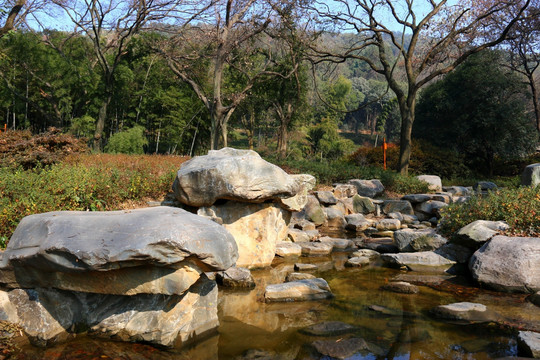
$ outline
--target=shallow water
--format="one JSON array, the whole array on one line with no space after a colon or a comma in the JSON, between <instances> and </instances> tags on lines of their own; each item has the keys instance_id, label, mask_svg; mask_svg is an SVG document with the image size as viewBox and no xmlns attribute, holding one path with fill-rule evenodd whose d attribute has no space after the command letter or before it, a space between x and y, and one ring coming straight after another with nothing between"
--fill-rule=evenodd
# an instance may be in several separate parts
<instances>
[{"instance_id":1,"label":"shallow water","mask_svg":"<svg viewBox=\"0 0 540 360\"><path fill-rule=\"evenodd\" d=\"M334 253L331 257L307 258L285 261L277 259L270 269L252 271L258 287L250 291L220 290L219 314L220 322L218 333L200 342L190 349L165 350L146 345L96 340L81 336L68 343L44 350L24 345L16 359L121 359L126 360L159 359L260 359L333 359L318 354L312 345L314 341L328 339L345 342L352 337L365 339L370 345L370 351L364 351L347 358L353 359L487 359L517 355L516 328L540 331L540 310L525 300L525 295L510 295L479 289L462 277L402 271L383 267L378 263L362 268L344 268L347 253ZM294 261L316 263L320 270L314 274L327 280L335 296L332 300L308 302L266 304L262 301L265 285L284 281L286 275L293 271ZM479 302L500 315L497 323L483 324L455 324L433 319L428 312L434 306L462 301ZM355 333L326 338L304 335L298 330L325 321L341 321L357 327ZM405 280L420 286L420 294L408 295L379 290L380 285L393 280ZM384 306L384 313L370 310L369 305Z\"/></svg>"}]
</instances>

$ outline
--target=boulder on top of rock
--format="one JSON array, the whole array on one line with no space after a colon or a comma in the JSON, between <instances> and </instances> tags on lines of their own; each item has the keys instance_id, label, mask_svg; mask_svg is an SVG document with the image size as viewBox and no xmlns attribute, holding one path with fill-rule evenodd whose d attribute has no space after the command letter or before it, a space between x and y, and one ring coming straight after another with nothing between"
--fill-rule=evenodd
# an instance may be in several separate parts
<instances>
[{"instance_id":1,"label":"boulder on top of rock","mask_svg":"<svg viewBox=\"0 0 540 360\"><path fill-rule=\"evenodd\" d=\"M225 271L217 272L216 275L216 281L221 285L226 287L239 288L251 288L255 287L255 282L251 273L249 269L238 267L231 267Z\"/></svg>"},{"instance_id":2,"label":"boulder on top of rock","mask_svg":"<svg viewBox=\"0 0 540 360\"><path fill-rule=\"evenodd\" d=\"M352 198L352 204L353 210L355 213L364 214L374 213L376 211L376 207L371 198L358 195L354 195Z\"/></svg>"},{"instance_id":3,"label":"boulder on top of rock","mask_svg":"<svg viewBox=\"0 0 540 360\"><path fill-rule=\"evenodd\" d=\"M401 229L401 224L400 220L394 219L382 219L377 223L376 227L378 231L389 231L387 230L393 231Z\"/></svg>"},{"instance_id":4,"label":"boulder on top of rock","mask_svg":"<svg viewBox=\"0 0 540 360\"><path fill-rule=\"evenodd\" d=\"M453 196L457 197L464 196L469 196L471 192L470 188L465 187L461 186L450 186L446 187L442 187L444 191L449 193Z\"/></svg>"},{"instance_id":5,"label":"boulder on top of rock","mask_svg":"<svg viewBox=\"0 0 540 360\"><path fill-rule=\"evenodd\" d=\"M322 225L326 223L326 216L324 211L317 198L313 195L308 195L307 202L302 212L307 220L313 223L317 226Z\"/></svg>"},{"instance_id":6,"label":"boulder on top of rock","mask_svg":"<svg viewBox=\"0 0 540 360\"><path fill-rule=\"evenodd\" d=\"M448 206L448 204L444 202L440 201L432 200L428 200L428 201L420 203L415 206L415 210L416 210L426 215L431 216L435 215L439 218L441 217L440 210L443 208Z\"/></svg>"},{"instance_id":7,"label":"boulder on top of rock","mask_svg":"<svg viewBox=\"0 0 540 360\"><path fill-rule=\"evenodd\" d=\"M474 249L478 249L480 247L486 242L499 233L508 229L509 225L503 221L493 221L477 220L465 226L458 231L452 242Z\"/></svg>"},{"instance_id":8,"label":"boulder on top of rock","mask_svg":"<svg viewBox=\"0 0 540 360\"><path fill-rule=\"evenodd\" d=\"M229 232L212 221L178 208L166 207L154 207L145 209L105 212L52 212L28 216L21 221L3 254L0 268L1 282L11 287L51 287L67 290L113 294L159 293L170 294L181 294L197 280L202 271L218 271L227 269L235 263L238 257L237 245Z\"/></svg>"},{"instance_id":9,"label":"boulder on top of rock","mask_svg":"<svg viewBox=\"0 0 540 360\"><path fill-rule=\"evenodd\" d=\"M415 215L411 204L409 201L401 200L385 200L383 204L382 210L384 214L388 214L394 212L399 212L403 214L411 215Z\"/></svg>"},{"instance_id":10,"label":"boulder on top of rock","mask_svg":"<svg viewBox=\"0 0 540 360\"><path fill-rule=\"evenodd\" d=\"M231 148L224 148L220 150L210 150L207 155L195 157L184 163L178 171L173 187L176 198L182 203L192 206L211 206L219 199L225 199L250 202L263 202L269 199L276 199L294 197L300 191L303 184L277 166L269 163L261 158L254 150L239 150Z\"/></svg>"},{"instance_id":11,"label":"boulder on top of rock","mask_svg":"<svg viewBox=\"0 0 540 360\"><path fill-rule=\"evenodd\" d=\"M343 212L338 209L334 208L325 208L324 211L327 221L326 226L331 229L344 229L347 223L344 216Z\"/></svg>"},{"instance_id":12,"label":"boulder on top of rock","mask_svg":"<svg viewBox=\"0 0 540 360\"><path fill-rule=\"evenodd\" d=\"M316 184L316 180L314 176L307 174L295 174L290 176L295 180L299 187L299 189L295 195L291 197L279 197L278 201L283 209L299 213L305 206L307 204L309 191L314 188Z\"/></svg>"},{"instance_id":13,"label":"boulder on top of rock","mask_svg":"<svg viewBox=\"0 0 540 360\"><path fill-rule=\"evenodd\" d=\"M345 228L352 231L361 232L365 230L370 227L372 223L371 221L366 219L362 214L351 214L344 217L347 223Z\"/></svg>"},{"instance_id":14,"label":"boulder on top of rock","mask_svg":"<svg viewBox=\"0 0 540 360\"><path fill-rule=\"evenodd\" d=\"M474 279L484 286L500 291L532 293L540 290L540 238L513 237L501 236L500 235L493 238L474 253L470 260L469 268Z\"/></svg>"},{"instance_id":15,"label":"boulder on top of rock","mask_svg":"<svg viewBox=\"0 0 540 360\"><path fill-rule=\"evenodd\" d=\"M293 273L288 274L286 277L286 282L289 282L301 280L312 279L316 278L316 276L308 273L293 272Z\"/></svg>"},{"instance_id":16,"label":"boulder on top of rock","mask_svg":"<svg viewBox=\"0 0 540 360\"><path fill-rule=\"evenodd\" d=\"M429 190L436 192L441 191L442 191L442 182L440 177L435 175L420 175L416 177L419 180L427 183L428 185Z\"/></svg>"},{"instance_id":17,"label":"boulder on top of rock","mask_svg":"<svg viewBox=\"0 0 540 360\"><path fill-rule=\"evenodd\" d=\"M540 185L540 163L535 163L537 164L532 164L527 166L524 170L521 177L521 185L528 186L536 187L536 186Z\"/></svg>"},{"instance_id":18,"label":"boulder on top of rock","mask_svg":"<svg viewBox=\"0 0 540 360\"><path fill-rule=\"evenodd\" d=\"M295 281L279 284L267 285L264 296L267 302L282 302L297 301L320 300L332 298L333 295L327 282L321 278L317 278L313 279L308 279Z\"/></svg>"},{"instance_id":19,"label":"boulder on top of rock","mask_svg":"<svg viewBox=\"0 0 540 360\"><path fill-rule=\"evenodd\" d=\"M333 184L334 188L333 192L336 197L341 199L342 198L347 198L352 197L357 194L357 189L354 185L350 184Z\"/></svg>"},{"instance_id":20,"label":"boulder on top of rock","mask_svg":"<svg viewBox=\"0 0 540 360\"><path fill-rule=\"evenodd\" d=\"M326 205L332 205L337 204L338 200L331 191L316 191L315 194L321 204Z\"/></svg>"},{"instance_id":21,"label":"boulder on top of rock","mask_svg":"<svg viewBox=\"0 0 540 360\"><path fill-rule=\"evenodd\" d=\"M358 195L362 196L366 196L372 198L382 195L384 191L384 187L380 181L376 179L368 180L353 179L348 182L356 187Z\"/></svg>"},{"instance_id":22,"label":"boulder on top of rock","mask_svg":"<svg viewBox=\"0 0 540 360\"><path fill-rule=\"evenodd\" d=\"M394 242L402 252L419 251L426 251L433 250L438 248L447 242L445 238L436 233L434 229L412 230L414 229L404 229L394 232Z\"/></svg>"}]
</instances>

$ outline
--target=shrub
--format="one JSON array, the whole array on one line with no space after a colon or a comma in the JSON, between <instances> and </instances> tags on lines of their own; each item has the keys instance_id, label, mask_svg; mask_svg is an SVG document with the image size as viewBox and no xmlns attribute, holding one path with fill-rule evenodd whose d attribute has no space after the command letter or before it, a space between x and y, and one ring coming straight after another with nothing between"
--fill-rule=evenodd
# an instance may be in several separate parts
<instances>
[{"instance_id":1,"label":"shrub","mask_svg":"<svg viewBox=\"0 0 540 360\"><path fill-rule=\"evenodd\" d=\"M30 131L26 130L22 131L8 131L0 133L0 166L14 168L21 167L25 169L29 169L38 166L50 165L61 161L70 154L87 153L89 150L86 143L86 139L79 139L71 135L63 134L57 128L49 128L47 132L33 136Z\"/></svg>"},{"instance_id":2,"label":"shrub","mask_svg":"<svg viewBox=\"0 0 540 360\"><path fill-rule=\"evenodd\" d=\"M136 126L128 130L119 132L111 136L108 143L105 147L105 151L109 153L139 154L144 154L144 148L148 143L148 141L144 135L145 128L141 126Z\"/></svg>"},{"instance_id":3,"label":"shrub","mask_svg":"<svg viewBox=\"0 0 540 360\"><path fill-rule=\"evenodd\" d=\"M38 213L61 210L115 210L137 206L149 198L156 199L163 198L170 190L176 171L187 158L176 156L163 156L149 155L137 156L101 154L99 155L83 155L69 157L62 163L42 168L21 169L0 168L0 247L4 246L21 219L25 216Z\"/></svg>"},{"instance_id":4,"label":"shrub","mask_svg":"<svg viewBox=\"0 0 540 360\"><path fill-rule=\"evenodd\" d=\"M486 196L474 195L465 203L453 204L446 208L442 209L442 218L439 226L442 233L448 236L452 236L461 228L477 220L506 221L510 227L506 234L520 236L540 236L540 187L523 187L514 189L508 188L493 192Z\"/></svg>"}]
</instances>

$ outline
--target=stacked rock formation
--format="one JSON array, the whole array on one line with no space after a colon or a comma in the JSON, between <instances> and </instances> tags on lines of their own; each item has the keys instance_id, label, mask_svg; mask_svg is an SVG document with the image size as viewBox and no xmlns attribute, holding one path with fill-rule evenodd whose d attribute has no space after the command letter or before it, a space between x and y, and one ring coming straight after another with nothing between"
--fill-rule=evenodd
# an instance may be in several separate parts
<instances>
[{"instance_id":1,"label":"stacked rock formation","mask_svg":"<svg viewBox=\"0 0 540 360\"><path fill-rule=\"evenodd\" d=\"M127 211L101 212L54 212L28 216L21 221L0 260L0 281L4 290L0 292L0 319L20 324L34 345L45 346L63 340L74 334L85 332L92 336L111 338L127 341L142 341L165 346L179 346L217 328L217 285L205 276L204 272L225 270L234 265L238 256L236 242L225 229L211 221L178 208L157 207Z\"/></svg>"},{"instance_id":2,"label":"stacked rock formation","mask_svg":"<svg viewBox=\"0 0 540 360\"><path fill-rule=\"evenodd\" d=\"M287 227L292 211L300 211L306 205L308 192L315 184L315 177L308 175L289 175L280 168L265 161L254 151L225 148L217 151L209 151L207 155L195 157L182 165L172 186L177 200L188 206L198 208L198 214L209 218L224 226L233 236L238 245L239 256L237 267L255 268L269 266L275 255L277 242L287 239Z\"/></svg>"}]
</instances>

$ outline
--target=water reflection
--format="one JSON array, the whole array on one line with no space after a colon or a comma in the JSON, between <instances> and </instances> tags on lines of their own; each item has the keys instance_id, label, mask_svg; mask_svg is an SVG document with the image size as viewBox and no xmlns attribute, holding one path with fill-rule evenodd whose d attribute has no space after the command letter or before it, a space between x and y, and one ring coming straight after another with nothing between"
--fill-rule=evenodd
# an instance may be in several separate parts
<instances>
[{"instance_id":1,"label":"water reflection","mask_svg":"<svg viewBox=\"0 0 540 360\"><path fill-rule=\"evenodd\" d=\"M219 314L220 322L219 334L199 343L190 349L165 350L145 345L94 340L81 337L67 344L44 350L25 347L16 359L142 359L196 359L297 359L301 360L320 359L333 359L327 354L340 354L349 359L486 359L517 355L515 332L510 328L515 327L539 331L540 313L537 307L527 302L524 295L502 294L479 289L460 277L407 272L386 268L377 263L361 268L344 268L347 253L337 253L330 257L304 258L286 261L279 258L270 269L252 271L257 285L253 290L220 290ZM263 301L265 285L283 282L288 273L294 272L294 262L307 262L317 264L319 269L314 274L326 279L335 295L334 299L316 302L276 303L267 304ZM479 302L499 314L501 321L487 324L456 324L433 319L428 311L435 306L462 301ZM299 330L325 321L339 321L356 327L353 332L336 336L313 336L302 334ZM400 294L379 290L381 285L393 280L408 281L421 287L418 295Z\"/></svg>"}]
</instances>

